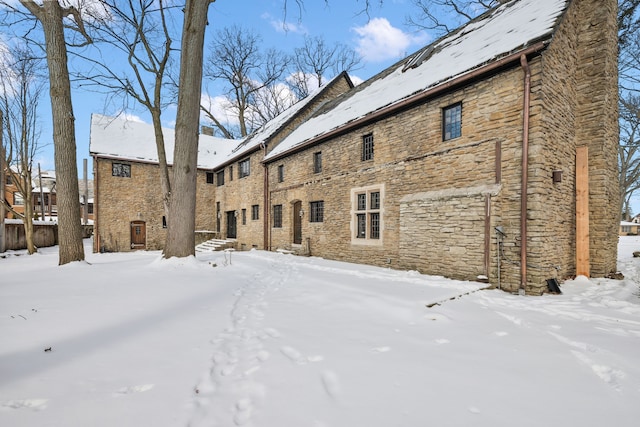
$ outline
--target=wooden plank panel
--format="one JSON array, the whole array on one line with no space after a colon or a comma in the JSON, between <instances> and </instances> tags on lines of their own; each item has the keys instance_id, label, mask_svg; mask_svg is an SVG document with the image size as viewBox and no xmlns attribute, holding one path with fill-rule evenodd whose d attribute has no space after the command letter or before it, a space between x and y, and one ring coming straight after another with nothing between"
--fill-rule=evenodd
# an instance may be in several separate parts
<instances>
[{"instance_id":1,"label":"wooden plank panel","mask_svg":"<svg viewBox=\"0 0 640 427\"><path fill-rule=\"evenodd\" d=\"M588 158L588 146L577 147L576 154L576 275L590 276L589 237L589 181Z\"/></svg>"}]
</instances>

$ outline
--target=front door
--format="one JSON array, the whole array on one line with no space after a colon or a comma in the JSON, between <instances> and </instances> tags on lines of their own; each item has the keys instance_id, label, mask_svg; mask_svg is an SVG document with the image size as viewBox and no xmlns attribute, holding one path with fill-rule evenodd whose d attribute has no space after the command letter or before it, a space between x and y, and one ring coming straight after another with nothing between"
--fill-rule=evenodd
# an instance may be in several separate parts
<instances>
[{"instance_id":1,"label":"front door","mask_svg":"<svg viewBox=\"0 0 640 427\"><path fill-rule=\"evenodd\" d=\"M300 201L294 202L293 211L293 222L294 226L293 235L293 244L302 244L302 220L301 213L302 205Z\"/></svg>"},{"instance_id":2,"label":"front door","mask_svg":"<svg viewBox=\"0 0 640 427\"><path fill-rule=\"evenodd\" d=\"M133 221L130 223L131 235L131 249L136 250L142 250L146 249L146 225L144 221Z\"/></svg>"},{"instance_id":3,"label":"front door","mask_svg":"<svg viewBox=\"0 0 640 427\"><path fill-rule=\"evenodd\" d=\"M236 219L236 211L228 211L226 212L227 220L227 228L226 237L229 238L235 238L237 237L236 230L236 224L237 226Z\"/></svg>"}]
</instances>

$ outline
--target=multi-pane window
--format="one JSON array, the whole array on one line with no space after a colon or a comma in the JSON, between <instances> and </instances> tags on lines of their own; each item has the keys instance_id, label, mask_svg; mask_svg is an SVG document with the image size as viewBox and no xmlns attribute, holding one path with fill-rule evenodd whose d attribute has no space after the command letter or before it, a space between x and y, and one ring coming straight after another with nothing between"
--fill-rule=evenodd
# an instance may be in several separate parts
<instances>
[{"instance_id":1,"label":"multi-pane window","mask_svg":"<svg viewBox=\"0 0 640 427\"><path fill-rule=\"evenodd\" d=\"M274 205L273 208L273 227L276 228L282 228L282 205Z\"/></svg>"},{"instance_id":2,"label":"multi-pane window","mask_svg":"<svg viewBox=\"0 0 640 427\"><path fill-rule=\"evenodd\" d=\"M13 195L13 205L16 206L20 206L24 205L24 198L22 194L18 192L14 192Z\"/></svg>"},{"instance_id":3,"label":"multi-pane window","mask_svg":"<svg viewBox=\"0 0 640 427\"><path fill-rule=\"evenodd\" d=\"M363 161L372 160L374 155L374 141L373 134L367 134L362 137L362 149L361 160Z\"/></svg>"},{"instance_id":4,"label":"multi-pane window","mask_svg":"<svg viewBox=\"0 0 640 427\"><path fill-rule=\"evenodd\" d=\"M250 159L247 159L243 160L238 163L239 171L239 178L242 178L250 175Z\"/></svg>"},{"instance_id":5,"label":"multi-pane window","mask_svg":"<svg viewBox=\"0 0 640 427\"><path fill-rule=\"evenodd\" d=\"M382 206L382 188L377 186L370 187L352 190L353 215L354 237L356 242L368 244L380 244L382 224L381 210Z\"/></svg>"},{"instance_id":6,"label":"multi-pane window","mask_svg":"<svg viewBox=\"0 0 640 427\"><path fill-rule=\"evenodd\" d=\"M277 170L278 172L278 182L283 182L284 180L284 165L279 165Z\"/></svg>"},{"instance_id":7,"label":"multi-pane window","mask_svg":"<svg viewBox=\"0 0 640 427\"><path fill-rule=\"evenodd\" d=\"M322 201L312 201L314 202L310 202L310 222L323 222L324 210L324 202Z\"/></svg>"},{"instance_id":8,"label":"multi-pane window","mask_svg":"<svg viewBox=\"0 0 640 427\"><path fill-rule=\"evenodd\" d=\"M251 210L252 214L252 220L258 220L259 218L259 205L252 205Z\"/></svg>"},{"instance_id":9,"label":"multi-pane window","mask_svg":"<svg viewBox=\"0 0 640 427\"><path fill-rule=\"evenodd\" d=\"M241 211L241 215L242 225L246 225L247 217L246 213L246 209L242 209Z\"/></svg>"},{"instance_id":10,"label":"multi-pane window","mask_svg":"<svg viewBox=\"0 0 640 427\"><path fill-rule=\"evenodd\" d=\"M461 121L462 103L458 103L447 107L443 109L443 139L444 141L460 137L461 135Z\"/></svg>"},{"instance_id":11,"label":"multi-pane window","mask_svg":"<svg viewBox=\"0 0 640 427\"><path fill-rule=\"evenodd\" d=\"M130 178L131 176L131 165L127 164L119 163L114 163L116 162L112 163L112 176L119 177L125 177Z\"/></svg>"},{"instance_id":12,"label":"multi-pane window","mask_svg":"<svg viewBox=\"0 0 640 427\"><path fill-rule=\"evenodd\" d=\"M317 152L313 154L313 169L314 173L321 173L322 171L322 152Z\"/></svg>"},{"instance_id":13,"label":"multi-pane window","mask_svg":"<svg viewBox=\"0 0 640 427\"><path fill-rule=\"evenodd\" d=\"M216 177L216 185L218 186L222 186L224 185L225 177L224 170L220 170L222 171L217 172Z\"/></svg>"},{"instance_id":14,"label":"multi-pane window","mask_svg":"<svg viewBox=\"0 0 640 427\"><path fill-rule=\"evenodd\" d=\"M214 182L214 173L212 172L206 172L206 183L209 184L213 184Z\"/></svg>"}]
</instances>

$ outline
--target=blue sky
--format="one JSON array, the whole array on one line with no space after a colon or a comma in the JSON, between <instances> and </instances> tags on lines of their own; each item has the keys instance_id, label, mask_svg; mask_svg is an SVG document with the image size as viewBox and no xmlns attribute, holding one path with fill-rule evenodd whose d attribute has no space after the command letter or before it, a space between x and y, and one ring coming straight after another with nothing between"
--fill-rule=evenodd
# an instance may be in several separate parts
<instances>
[{"instance_id":1,"label":"blue sky","mask_svg":"<svg viewBox=\"0 0 640 427\"><path fill-rule=\"evenodd\" d=\"M406 17L414 8L409 0L385 0L381 3L373 0L368 15L362 12L365 6L364 0L309 0L305 1L304 8L300 11L294 0L288 0L286 15L284 8L285 0L218 0L211 5L205 47L205 59L208 44L216 31L226 26L236 25L256 31L261 37L265 48L273 47L291 53L294 48L302 45L305 35L313 37L321 36L329 43L340 42L352 48L362 55L362 68L352 73L354 80L365 80L428 43L434 36L405 26ZM76 126L76 137L79 175L82 176L82 159L89 158L89 133L90 117L92 113L113 114L113 111L105 110L104 97L73 86L72 93ZM42 101L42 150L37 159L44 171L54 169L50 105L48 98ZM171 127L175 114L175 108L171 108L162 113L166 126ZM148 121L143 109L128 112ZM89 176L92 177L91 164L89 160ZM181 28L181 21L177 20L176 25ZM221 93L208 93L210 97Z\"/></svg>"}]
</instances>

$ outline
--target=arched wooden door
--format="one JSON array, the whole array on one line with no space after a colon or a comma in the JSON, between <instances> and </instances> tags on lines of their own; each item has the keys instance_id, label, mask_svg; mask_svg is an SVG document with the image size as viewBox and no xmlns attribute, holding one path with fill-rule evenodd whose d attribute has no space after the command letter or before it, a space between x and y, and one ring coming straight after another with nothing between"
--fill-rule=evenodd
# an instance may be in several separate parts
<instances>
[{"instance_id":1,"label":"arched wooden door","mask_svg":"<svg viewBox=\"0 0 640 427\"><path fill-rule=\"evenodd\" d=\"M144 221L133 221L130 223L131 235L131 250L142 250L146 249L146 225Z\"/></svg>"}]
</instances>

